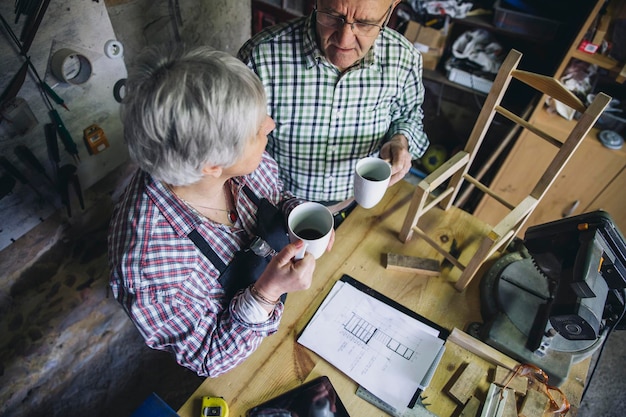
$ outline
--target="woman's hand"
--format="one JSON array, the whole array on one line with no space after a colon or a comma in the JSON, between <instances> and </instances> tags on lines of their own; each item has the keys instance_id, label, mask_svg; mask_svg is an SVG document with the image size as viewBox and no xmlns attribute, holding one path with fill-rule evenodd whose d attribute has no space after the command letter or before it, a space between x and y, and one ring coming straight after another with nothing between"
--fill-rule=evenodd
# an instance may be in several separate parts
<instances>
[{"instance_id":1,"label":"woman's hand","mask_svg":"<svg viewBox=\"0 0 626 417\"><path fill-rule=\"evenodd\" d=\"M254 285L257 291L270 300L278 300L282 294L307 289L310 287L315 267L315 260L313 256L307 252L301 260L295 260L294 258L302 249L305 244L301 241L297 241L289 244L274 257L265 270Z\"/></svg>"}]
</instances>

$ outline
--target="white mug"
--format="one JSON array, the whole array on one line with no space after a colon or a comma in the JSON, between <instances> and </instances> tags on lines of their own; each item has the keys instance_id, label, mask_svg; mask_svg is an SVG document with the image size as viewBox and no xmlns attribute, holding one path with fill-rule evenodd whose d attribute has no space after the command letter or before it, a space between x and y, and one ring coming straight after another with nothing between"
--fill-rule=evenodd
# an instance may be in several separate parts
<instances>
[{"instance_id":1,"label":"white mug","mask_svg":"<svg viewBox=\"0 0 626 417\"><path fill-rule=\"evenodd\" d=\"M319 203L313 202L306 202L299 205L292 210L288 218L288 230L291 243L301 239L306 244L301 252L296 255L296 259L302 259L305 251L311 253L316 260L323 255L327 248L329 243L334 224L333 215L327 207Z\"/></svg>"},{"instance_id":2,"label":"white mug","mask_svg":"<svg viewBox=\"0 0 626 417\"><path fill-rule=\"evenodd\" d=\"M355 199L359 205L366 209L371 208L378 204L383 197L388 187L391 175L391 165L383 159L372 157L367 157L358 161L356 166L354 180L354 195Z\"/></svg>"}]
</instances>

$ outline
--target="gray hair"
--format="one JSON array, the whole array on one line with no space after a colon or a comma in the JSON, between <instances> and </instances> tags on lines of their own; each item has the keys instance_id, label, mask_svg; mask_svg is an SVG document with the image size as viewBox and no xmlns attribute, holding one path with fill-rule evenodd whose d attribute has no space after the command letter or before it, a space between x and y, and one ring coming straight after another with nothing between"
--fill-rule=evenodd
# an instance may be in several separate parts
<instances>
[{"instance_id":1,"label":"gray hair","mask_svg":"<svg viewBox=\"0 0 626 417\"><path fill-rule=\"evenodd\" d=\"M121 111L125 139L128 145L131 158L144 170L158 180L177 186L188 185L198 181L202 176L201 169L208 164L224 167L232 166L243 153L246 145L255 134L266 114L266 97L262 84L254 72L239 60L229 54L206 47L197 47L190 49L180 46L166 48L150 47L139 55L135 65L130 69Z\"/></svg>"}]
</instances>

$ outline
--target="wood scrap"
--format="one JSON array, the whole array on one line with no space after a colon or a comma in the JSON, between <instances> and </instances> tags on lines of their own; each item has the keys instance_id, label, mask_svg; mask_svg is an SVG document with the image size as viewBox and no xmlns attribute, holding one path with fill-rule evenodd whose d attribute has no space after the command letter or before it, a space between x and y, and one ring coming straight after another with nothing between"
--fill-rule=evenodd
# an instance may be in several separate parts
<instances>
[{"instance_id":1,"label":"wood scrap","mask_svg":"<svg viewBox=\"0 0 626 417\"><path fill-rule=\"evenodd\" d=\"M514 390L510 388L503 388L507 393L504 399L505 403L503 409L502 417L518 417L516 394Z\"/></svg>"},{"instance_id":2,"label":"wood scrap","mask_svg":"<svg viewBox=\"0 0 626 417\"><path fill-rule=\"evenodd\" d=\"M440 274L439 262L434 259L426 258L422 258L411 256L392 253L386 253L386 263L385 268L407 272L417 273L430 276L439 276Z\"/></svg>"},{"instance_id":3,"label":"wood scrap","mask_svg":"<svg viewBox=\"0 0 626 417\"><path fill-rule=\"evenodd\" d=\"M512 389L517 393L523 396L526 395L527 390L528 386L528 378L524 376L515 375L514 371L505 368L497 365L493 382L501 386L505 386Z\"/></svg>"},{"instance_id":4,"label":"wood scrap","mask_svg":"<svg viewBox=\"0 0 626 417\"><path fill-rule=\"evenodd\" d=\"M468 401L467 401L460 414L459 413L459 417L476 417L478 414L479 409L481 404L479 400L475 396L471 396Z\"/></svg>"},{"instance_id":5,"label":"wood scrap","mask_svg":"<svg viewBox=\"0 0 626 417\"><path fill-rule=\"evenodd\" d=\"M469 361L460 375L448 391L448 394L461 405L465 405L469 399L473 396L480 381L484 377L486 373L482 367L475 363Z\"/></svg>"},{"instance_id":6,"label":"wood scrap","mask_svg":"<svg viewBox=\"0 0 626 417\"><path fill-rule=\"evenodd\" d=\"M519 417L532 417L543 416L544 413L548 405L549 400L547 396L541 392L535 389L530 389L528 390L518 414Z\"/></svg>"}]
</instances>

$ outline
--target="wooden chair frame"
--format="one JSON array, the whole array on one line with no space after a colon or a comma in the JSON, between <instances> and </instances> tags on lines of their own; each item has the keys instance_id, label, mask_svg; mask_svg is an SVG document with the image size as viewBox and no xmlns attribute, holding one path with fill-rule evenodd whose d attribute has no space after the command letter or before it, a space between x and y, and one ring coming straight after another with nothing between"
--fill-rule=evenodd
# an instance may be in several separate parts
<instances>
[{"instance_id":1,"label":"wooden chair frame","mask_svg":"<svg viewBox=\"0 0 626 417\"><path fill-rule=\"evenodd\" d=\"M453 156L432 173L418 183L399 235L402 242L408 242L414 233L426 241L456 267L463 271L454 287L459 291L463 291L474 277L481 265L497 251L503 252L518 233L611 100L609 96L603 93L597 94L593 102L587 107L571 92L554 78L516 69L523 56L518 50L511 50L504 61L496 77L464 149ZM522 129L526 129L558 148L558 151L530 193L519 204L512 204L468 173L479 149L496 113L512 121ZM449 209L455 200L464 181L505 206L510 211L487 235L482 238L477 250L465 266L455 256L428 236L417 224L421 216L437 205L444 210ZM523 118L503 107L501 102L513 77L543 94L542 101L537 105L543 105L543 98L551 97L579 112L581 116L563 143L548 133L529 123ZM447 182L445 190L438 189Z\"/></svg>"}]
</instances>

